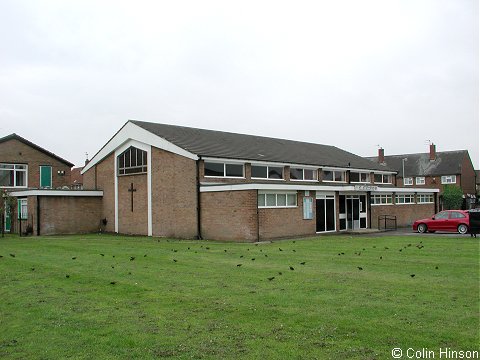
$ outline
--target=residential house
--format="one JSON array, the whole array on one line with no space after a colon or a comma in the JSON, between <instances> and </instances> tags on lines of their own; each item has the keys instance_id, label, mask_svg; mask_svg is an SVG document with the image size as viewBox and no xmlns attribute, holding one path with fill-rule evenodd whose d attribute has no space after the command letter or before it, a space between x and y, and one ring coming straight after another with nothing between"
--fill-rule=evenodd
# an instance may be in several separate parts
<instances>
[{"instance_id":1,"label":"residential house","mask_svg":"<svg viewBox=\"0 0 480 360\"><path fill-rule=\"evenodd\" d=\"M445 185L454 185L458 186L462 189L464 196L464 203L463 208L471 208L475 201L475 171L469 154L467 150L448 151L436 152L436 145L430 144L428 153L404 154L385 156L383 147L379 149L377 157L369 157L368 159L392 169L397 172L396 182L396 186L406 188L439 189L439 207L437 210L443 209L442 202L442 194Z\"/></svg>"}]
</instances>

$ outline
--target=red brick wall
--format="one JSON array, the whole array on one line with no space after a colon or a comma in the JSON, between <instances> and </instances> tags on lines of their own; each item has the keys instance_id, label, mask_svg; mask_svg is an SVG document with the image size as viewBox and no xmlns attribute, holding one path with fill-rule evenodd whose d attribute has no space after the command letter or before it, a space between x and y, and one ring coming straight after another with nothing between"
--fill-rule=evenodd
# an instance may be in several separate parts
<instances>
[{"instance_id":1,"label":"red brick wall","mask_svg":"<svg viewBox=\"0 0 480 360\"><path fill-rule=\"evenodd\" d=\"M115 232L115 190L114 183L115 179L114 168L114 162L115 158L113 153L102 161L88 170L83 176L84 182L84 190L103 190L103 196L101 208L102 208L102 218L107 219L107 224L104 231L111 232Z\"/></svg>"},{"instance_id":2,"label":"red brick wall","mask_svg":"<svg viewBox=\"0 0 480 360\"><path fill-rule=\"evenodd\" d=\"M28 188L38 188L40 185L40 165L47 165L52 166L52 187L57 188L65 186L70 186L71 182L71 170L69 166L50 156L15 139L13 139L0 143L0 162L22 164L28 164ZM64 171L66 175L59 175L57 171Z\"/></svg>"},{"instance_id":3,"label":"red brick wall","mask_svg":"<svg viewBox=\"0 0 480 360\"><path fill-rule=\"evenodd\" d=\"M118 177L118 233L128 234L148 235L148 202L147 179L147 174L140 174L136 175L127 175ZM132 193L128 191L131 187L131 183L136 191L133 192L133 212L132 209Z\"/></svg>"},{"instance_id":4,"label":"red brick wall","mask_svg":"<svg viewBox=\"0 0 480 360\"><path fill-rule=\"evenodd\" d=\"M258 236L257 223L257 194L256 190L247 190L245 191L233 191L201 193L201 228L203 239L224 240L249 241L256 241Z\"/></svg>"},{"instance_id":5,"label":"red brick wall","mask_svg":"<svg viewBox=\"0 0 480 360\"><path fill-rule=\"evenodd\" d=\"M397 217L397 226L400 227L411 227L411 226L415 220L430 217L435 214L434 204L424 204L402 205L371 205L371 225L373 229L378 228L378 217L381 215L388 215Z\"/></svg>"},{"instance_id":6,"label":"red brick wall","mask_svg":"<svg viewBox=\"0 0 480 360\"><path fill-rule=\"evenodd\" d=\"M193 238L197 236L197 191L196 182L197 170L195 161L154 147L152 147L152 205L153 235L180 238Z\"/></svg>"},{"instance_id":7,"label":"red brick wall","mask_svg":"<svg viewBox=\"0 0 480 360\"><path fill-rule=\"evenodd\" d=\"M457 183L460 181L460 185L465 195L466 194L475 194L475 171L473 165L469 156L465 154L462 164L462 172L460 180L457 179Z\"/></svg>"},{"instance_id":8,"label":"red brick wall","mask_svg":"<svg viewBox=\"0 0 480 360\"><path fill-rule=\"evenodd\" d=\"M259 208L260 240L287 237L304 236L315 235L316 231L316 219L315 192L310 192L311 197L314 199L313 206L313 220L303 220L303 202L304 192L300 190L297 194L297 203L299 205L295 208Z\"/></svg>"}]
</instances>

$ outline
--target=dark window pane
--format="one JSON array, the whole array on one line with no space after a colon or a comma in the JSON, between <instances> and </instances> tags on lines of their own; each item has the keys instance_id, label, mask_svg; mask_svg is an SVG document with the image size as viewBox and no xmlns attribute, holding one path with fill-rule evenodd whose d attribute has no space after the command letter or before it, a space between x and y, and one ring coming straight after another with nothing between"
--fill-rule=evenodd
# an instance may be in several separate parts
<instances>
[{"instance_id":1,"label":"dark window pane","mask_svg":"<svg viewBox=\"0 0 480 360\"><path fill-rule=\"evenodd\" d=\"M137 165L137 149L135 148L130 148L131 154L131 165L132 167L136 167ZM141 165L140 163L139 165Z\"/></svg>"},{"instance_id":2,"label":"dark window pane","mask_svg":"<svg viewBox=\"0 0 480 360\"><path fill-rule=\"evenodd\" d=\"M13 186L13 170L8 170L0 169L0 186Z\"/></svg>"},{"instance_id":3,"label":"dark window pane","mask_svg":"<svg viewBox=\"0 0 480 360\"><path fill-rule=\"evenodd\" d=\"M344 195L340 195L339 198L339 213L344 214L346 212L345 209L345 197Z\"/></svg>"},{"instance_id":4,"label":"dark window pane","mask_svg":"<svg viewBox=\"0 0 480 360\"><path fill-rule=\"evenodd\" d=\"M364 228L368 227L366 225L366 218L360 218L360 228Z\"/></svg>"},{"instance_id":5,"label":"dark window pane","mask_svg":"<svg viewBox=\"0 0 480 360\"><path fill-rule=\"evenodd\" d=\"M361 206L361 213L366 213L367 208L366 197L365 195L361 195L360 197L360 201L362 205Z\"/></svg>"},{"instance_id":6,"label":"dark window pane","mask_svg":"<svg viewBox=\"0 0 480 360\"><path fill-rule=\"evenodd\" d=\"M244 176L243 171L243 164L226 164L226 176L233 177L242 177Z\"/></svg>"},{"instance_id":7,"label":"dark window pane","mask_svg":"<svg viewBox=\"0 0 480 360\"><path fill-rule=\"evenodd\" d=\"M304 172L304 180L316 180L316 170L305 169Z\"/></svg>"},{"instance_id":8,"label":"dark window pane","mask_svg":"<svg viewBox=\"0 0 480 360\"><path fill-rule=\"evenodd\" d=\"M125 167L130 167L131 165L131 160L130 162L131 158L130 160L131 156L131 152L129 148L125 153Z\"/></svg>"},{"instance_id":9,"label":"dark window pane","mask_svg":"<svg viewBox=\"0 0 480 360\"><path fill-rule=\"evenodd\" d=\"M290 178L296 180L303 180L303 169L295 168L290 168Z\"/></svg>"},{"instance_id":10,"label":"dark window pane","mask_svg":"<svg viewBox=\"0 0 480 360\"><path fill-rule=\"evenodd\" d=\"M22 171L16 171L16 186L24 186L26 185L25 180L25 176L26 172Z\"/></svg>"},{"instance_id":11,"label":"dark window pane","mask_svg":"<svg viewBox=\"0 0 480 360\"><path fill-rule=\"evenodd\" d=\"M379 183L381 183L383 178L382 175L383 174L374 174L374 182Z\"/></svg>"},{"instance_id":12,"label":"dark window pane","mask_svg":"<svg viewBox=\"0 0 480 360\"><path fill-rule=\"evenodd\" d=\"M205 176L212 176L223 177L224 175L224 164L222 163L217 163L205 162Z\"/></svg>"},{"instance_id":13,"label":"dark window pane","mask_svg":"<svg viewBox=\"0 0 480 360\"><path fill-rule=\"evenodd\" d=\"M360 174L356 172L350 172L350 182L360 182Z\"/></svg>"},{"instance_id":14,"label":"dark window pane","mask_svg":"<svg viewBox=\"0 0 480 360\"><path fill-rule=\"evenodd\" d=\"M326 181L332 181L334 180L333 176L333 172L331 171L324 171L323 173L324 175L323 180Z\"/></svg>"},{"instance_id":15,"label":"dark window pane","mask_svg":"<svg viewBox=\"0 0 480 360\"><path fill-rule=\"evenodd\" d=\"M283 168L281 167L269 167L268 170L268 178L273 179L283 179Z\"/></svg>"},{"instance_id":16,"label":"dark window pane","mask_svg":"<svg viewBox=\"0 0 480 360\"><path fill-rule=\"evenodd\" d=\"M265 166L256 166L252 165L251 168L251 177L254 178L267 178L267 167Z\"/></svg>"},{"instance_id":17,"label":"dark window pane","mask_svg":"<svg viewBox=\"0 0 480 360\"><path fill-rule=\"evenodd\" d=\"M344 181L344 172L340 171L336 171L334 172L335 174L335 181L341 182L339 181Z\"/></svg>"}]
</instances>

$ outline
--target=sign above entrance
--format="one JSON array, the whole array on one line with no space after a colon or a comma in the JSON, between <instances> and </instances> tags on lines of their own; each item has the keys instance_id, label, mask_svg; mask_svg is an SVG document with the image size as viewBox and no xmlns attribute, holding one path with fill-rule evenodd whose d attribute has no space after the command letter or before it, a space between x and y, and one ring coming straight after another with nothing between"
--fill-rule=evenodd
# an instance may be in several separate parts
<instances>
[{"instance_id":1,"label":"sign above entrance","mask_svg":"<svg viewBox=\"0 0 480 360\"><path fill-rule=\"evenodd\" d=\"M355 191L376 191L378 190L378 186L368 185L355 185Z\"/></svg>"}]
</instances>

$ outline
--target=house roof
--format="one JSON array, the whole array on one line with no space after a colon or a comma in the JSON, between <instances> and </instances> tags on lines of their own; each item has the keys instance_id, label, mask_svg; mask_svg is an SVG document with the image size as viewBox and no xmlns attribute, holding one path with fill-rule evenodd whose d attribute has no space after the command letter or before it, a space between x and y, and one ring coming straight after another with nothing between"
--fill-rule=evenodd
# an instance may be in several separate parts
<instances>
[{"instance_id":1,"label":"house roof","mask_svg":"<svg viewBox=\"0 0 480 360\"><path fill-rule=\"evenodd\" d=\"M83 184L83 176L81 173L83 167L76 167L71 170L71 183L74 184Z\"/></svg>"},{"instance_id":2,"label":"house roof","mask_svg":"<svg viewBox=\"0 0 480 360\"><path fill-rule=\"evenodd\" d=\"M289 163L293 164L337 167L386 171L394 171L383 165L377 164L359 156L333 146L281 139L193 128L171 125L140 121L130 120L130 122L164 139L189 152L202 157L207 157L248 160L252 161Z\"/></svg>"},{"instance_id":3,"label":"house roof","mask_svg":"<svg viewBox=\"0 0 480 360\"><path fill-rule=\"evenodd\" d=\"M69 166L70 168L74 166L74 164L45 149L24 138L14 133L11 134L4 137L0 138L0 143L5 142L11 140L16 140L21 142L51 157L56 159L61 162Z\"/></svg>"},{"instance_id":4,"label":"house roof","mask_svg":"<svg viewBox=\"0 0 480 360\"><path fill-rule=\"evenodd\" d=\"M405 154L385 156L385 163L388 167L396 170L400 176L403 174L402 163L402 159L408 159L404 161L405 173L405 177L416 176L428 176L451 175L461 174L461 167L465 156L469 156L467 150L459 150L453 151L436 152L436 159L431 162L429 153ZM378 157L368 157L368 159L373 162L378 162Z\"/></svg>"}]
</instances>

